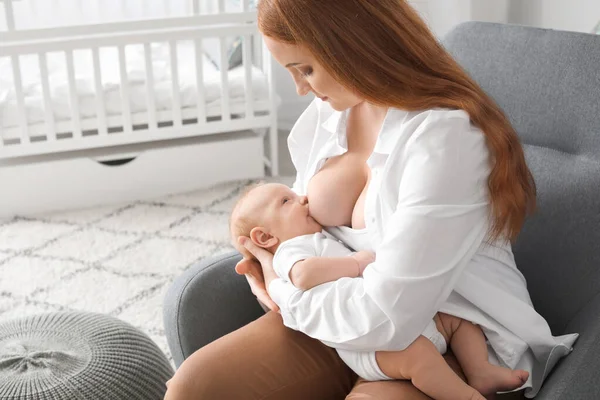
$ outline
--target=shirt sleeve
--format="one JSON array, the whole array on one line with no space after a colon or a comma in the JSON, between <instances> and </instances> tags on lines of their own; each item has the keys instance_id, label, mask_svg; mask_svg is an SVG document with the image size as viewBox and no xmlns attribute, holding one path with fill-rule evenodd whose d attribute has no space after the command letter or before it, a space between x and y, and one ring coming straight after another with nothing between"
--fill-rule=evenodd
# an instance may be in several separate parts
<instances>
[{"instance_id":1,"label":"shirt sleeve","mask_svg":"<svg viewBox=\"0 0 600 400\"><path fill-rule=\"evenodd\" d=\"M363 278L342 279L307 292L301 292L280 281L273 281L268 289L273 299L280 306L285 324L333 347L354 351L402 350L411 344L422 332L451 292L458 278L485 238L489 228L489 204L487 196L487 177L489 173L489 154L481 132L473 128L465 118L448 118L423 122L401 147L393 150L388 161L393 169L380 187L380 195L386 191L394 191L397 195L395 210L385 224L381 243L376 249L377 260L364 271Z\"/></svg>"},{"instance_id":2,"label":"shirt sleeve","mask_svg":"<svg viewBox=\"0 0 600 400\"><path fill-rule=\"evenodd\" d=\"M287 282L291 282L289 275L292 268L297 262L304 260L308 258L317 256L317 254L310 236L301 236L283 242L276 251L273 258L273 267L278 277Z\"/></svg>"}]
</instances>

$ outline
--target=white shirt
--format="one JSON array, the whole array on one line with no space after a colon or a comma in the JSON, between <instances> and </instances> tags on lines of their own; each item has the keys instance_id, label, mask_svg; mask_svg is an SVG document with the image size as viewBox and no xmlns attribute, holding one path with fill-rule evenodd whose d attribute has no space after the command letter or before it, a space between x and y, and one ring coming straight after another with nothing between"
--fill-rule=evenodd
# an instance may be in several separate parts
<instances>
[{"instance_id":1,"label":"white shirt","mask_svg":"<svg viewBox=\"0 0 600 400\"><path fill-rule=\"evenodd\" d=\"M354 252L334 237L325 232L318 232L318 233L303 235L285 241L280 244L275 253L273 259L273 266L277 276L287 282L292 282L289 275L292 268L296 263L311 257L344 257L352 255Z\"/></svg>"},{"instance_id":2,"label":"white shirt","mask_svg":"<svg viewBox=\"0 0 600 400\"><path fill-rule=\"evenodd\" d=\"M345 279L304 293L283 280L274 280L269 287L269 293L281 309L285 325L318 339L332 347L356 351L403 350L415 340L438 311L461 317L481 326L489 342L490 361L530 371L526 394L530 398L537 393L543 380L559 359L570 351L578 335L552 336L547 323L533 308L523 276L516 267L510 244L506 242L486 243L490 220L487 181L490 170L489 152L482 132L470 123L469 115L461 110L436 109L418 112L409 112L390 108L386 115L373 152L367 163L373 174L367 191L364 211L366 227L377 258L365 271L362 279ZM317 98L299 118L288 139L288 146L298 175L293 190L305 194L309 180L322 166L327 158L344 153L347 149L346 132L347 111L338 112Z\"/></svg>"}]
</instances>

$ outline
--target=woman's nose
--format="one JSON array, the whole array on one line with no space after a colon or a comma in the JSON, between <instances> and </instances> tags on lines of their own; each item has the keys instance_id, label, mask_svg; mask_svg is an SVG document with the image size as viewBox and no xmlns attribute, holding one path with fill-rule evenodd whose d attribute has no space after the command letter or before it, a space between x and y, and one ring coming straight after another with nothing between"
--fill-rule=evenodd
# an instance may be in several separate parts
<instances>
[{"instance_id":1,"label":"woman's nose","mask_svg":"<svg viewBox=\"0 0 600 400\"><path fill-rule=\"evenodd\" d=\"M294 82L296 87L297 93L300 96L304 96L308 94L311 90L311 86L310 85L303 77L299 76L294 76Z\"/></svg>"},{"instance_id":2,"label":"woman's nose","mask_svg":"<svg viewBox=\"0 0 600 400\"><path fill-rule=\"evenodd\" d=\"M310 85L309 85L306 83L299 85L297 83L297 92L299 96L306 96L311 90Z\"/></svg>"}]
</instances>

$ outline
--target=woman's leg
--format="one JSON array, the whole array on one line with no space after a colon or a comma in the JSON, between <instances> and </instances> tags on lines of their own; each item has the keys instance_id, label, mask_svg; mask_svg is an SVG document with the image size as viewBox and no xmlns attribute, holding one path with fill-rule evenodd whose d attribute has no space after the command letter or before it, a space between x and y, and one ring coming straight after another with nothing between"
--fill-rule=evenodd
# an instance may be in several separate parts
<instances>
[{"instance_id":1,"label":"woman's leg","mask_svg":"<svg viewBox=\"0 0 600 400\"><path fill-rule=\"evenodd\" d=\"M431 398L420 391L409 381L396 380L390 381L369 381L359 378L351 392L346 398L346 400L431 400Z\"/></svg>"},{"instance_id":2,"label":"woman's leg","mask_svg":"<svg viewBox=\"0 0 600 400\"><path fill-rule=\"evenodd\" d=\"M165 400L216 400L220 399L261 400L270 400L343 399L350 391L356 379L356 375L343 363L334 350L303 334L287 328L283 325L280 315L272 311L257 320L229 334L202 348L186 359L170 382Z\"/></svg>"}]
</instances>

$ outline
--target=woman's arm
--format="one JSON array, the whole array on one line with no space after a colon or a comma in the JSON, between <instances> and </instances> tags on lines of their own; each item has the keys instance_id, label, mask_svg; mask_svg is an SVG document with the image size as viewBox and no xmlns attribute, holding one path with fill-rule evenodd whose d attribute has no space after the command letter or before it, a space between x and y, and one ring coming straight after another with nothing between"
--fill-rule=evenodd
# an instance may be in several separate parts
<instances>
[{"instance_id":1,"label":"woman's arm","mask_svg":"<svg viewBox=\"0 0 600 400\"><path fill-rule=\"evenodd\" d=\"M365 272L362 279L341 279L304 293L280 280L275 280L267 287L274 301L279 305L286 324L332 346L345 349L365 351L378 350L403 350L417 338L452 291L456 281L483 241L488 231L489 207L487 196L487 177L489 173L488 152L481 132L474 133L466 118L449 118L435 121L418 128L401 151L390 154L393 171L390 179L382 182L382 190L392 190L392 183L398 194L395 210L385 224L384 236L377 250L377 259Z\"/></svg>"}]
</instances>

